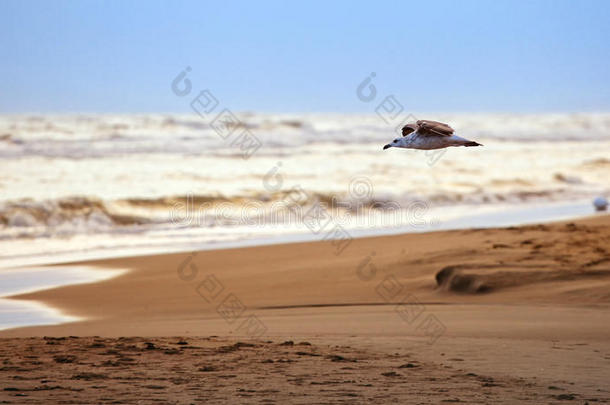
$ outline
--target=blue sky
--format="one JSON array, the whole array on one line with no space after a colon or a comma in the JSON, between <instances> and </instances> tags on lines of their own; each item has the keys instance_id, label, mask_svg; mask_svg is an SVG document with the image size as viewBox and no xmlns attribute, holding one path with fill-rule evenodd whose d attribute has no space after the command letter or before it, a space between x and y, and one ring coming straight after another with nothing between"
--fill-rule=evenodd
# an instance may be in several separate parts
<instances>
[{"instance_id":1,"label":"blue sky","mask_svg":"<svg viewBox=\"0 0 610 405\"><path fill-rule=\"evenodd\" d=\"M188 97L179 98L170 91L171 80L186 66L193 68L189 76L195 90L210 89L224 106L236 111L294 112L371 112L374 107L356 98L356 86L373 71L379 95L394 94L410 111L610 111L610 1L373 1L369 2L333 1L292 2L168 1L4 1L0 2L0 112L177 112L189 110Z\"/></svg>"}]
</instances>

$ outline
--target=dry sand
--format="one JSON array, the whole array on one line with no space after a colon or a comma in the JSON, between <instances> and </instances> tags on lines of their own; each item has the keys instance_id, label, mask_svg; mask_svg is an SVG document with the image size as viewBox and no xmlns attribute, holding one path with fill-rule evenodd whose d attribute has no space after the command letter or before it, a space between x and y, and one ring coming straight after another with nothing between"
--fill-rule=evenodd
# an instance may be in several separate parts
<instances>
[{"instance_id":1,"label":"dry sand","mask_svg":"<svg viewBox=\"0 0 610 405\"><path fill-rule=\"evenodd\" d=\"M21 328L0 332L0 400L16 403L364 403L566 403L610 403L610 216L598 216L571 223L402 235L357 239L339 254L333 242L315 242L105 260L86 263L104 268L127 268L132 270L120 277L98 283L59 288L22 295L18 299L38 300L88 320L54 326ZM82 338L45 339L41 336ZM290 339L295 345L281 345Z\"/></svg>"}]
</instances>

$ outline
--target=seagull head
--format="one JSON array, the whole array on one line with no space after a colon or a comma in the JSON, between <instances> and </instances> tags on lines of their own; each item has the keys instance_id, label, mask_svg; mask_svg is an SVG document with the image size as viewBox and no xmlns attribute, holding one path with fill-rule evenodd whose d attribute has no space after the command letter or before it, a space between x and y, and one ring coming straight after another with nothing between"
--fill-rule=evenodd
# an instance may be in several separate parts
<instances>
[{"instance_id":1,"label":"seagull head","mask_svg":"<svg viewBox=\"0 0 610 405\"><path fill-rule=\"evenodd\" d=\"M391 143L384 145L383 150L385 150L391 147L396 147L398 146L400 141L399 139L396 139L391 142Z\"/></svg>"}]
</instances>

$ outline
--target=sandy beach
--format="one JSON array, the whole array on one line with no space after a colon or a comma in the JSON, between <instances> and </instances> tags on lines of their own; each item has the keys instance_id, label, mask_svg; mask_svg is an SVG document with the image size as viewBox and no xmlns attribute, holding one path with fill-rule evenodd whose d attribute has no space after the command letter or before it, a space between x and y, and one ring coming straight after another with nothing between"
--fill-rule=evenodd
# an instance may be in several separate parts
<instances>
[{"instance_id":1,"label":"sandy beach","mask_svg":"<svg viewBox=\"0 0 610 405\"><path fill-rule=\"evenodd\" d=\"M336 2L74 1L0 0L1 75L7 79L0 93L0 404L131 404L136 405L249 404L486 404L610 404L610 40L610 1L512 1Z\"/></svg>"},{"instance_id":2,"label":"sandy beach","mask_svg":"<svg viewBox=\"0 0 610 405\"><path fill-rule=\"evenodd\" d=\"M576 221L493 229L475 229L355 239L340 253L334 241L289 244L112 259L75 263L109 270L129 269L120 276L100 282L55 288L17 296L17 300L36 300L84 320L58 325L1 330L2 344L0 376L1 398L9 403L46 403L71 399L80 403L196 403L204 400L210 403L363 403L371 401L409 403L560 403L567 401L607 403L610 399L607 382L610 377L610 216L600 215Z\"/></svg>"}]
</instances>

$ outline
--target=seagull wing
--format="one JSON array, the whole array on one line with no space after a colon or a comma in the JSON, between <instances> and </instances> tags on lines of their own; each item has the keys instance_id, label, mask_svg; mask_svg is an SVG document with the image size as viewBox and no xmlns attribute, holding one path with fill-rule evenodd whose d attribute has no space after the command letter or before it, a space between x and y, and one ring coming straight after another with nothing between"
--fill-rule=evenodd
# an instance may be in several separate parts
<instances>
[{"instance_id":1,"label":"seagull wing","mask_svg":"<svg viewBox=\"0 0 610 405\"><path fill-rule=\"evenodd\" d=\"M417 120L416 124L418 128L417 130L419 134L426 136L426 135L430 136L434 135L439 136L449 136L453 135L454 131L449 125L440 122L428 120ZM403 129L403 135L404 133L404 127Z\"/></svg>"},{"instance_id":2,"label":"seagull wing","mask_svg":"<svg viewBox=\"0 0 610 405\"><path fill-rule=\"evenodd\" d=\"M418 130L419 127L418 124L406 124L402 129L402 136L406 136Z\"/></svg>"}]
</instances>

